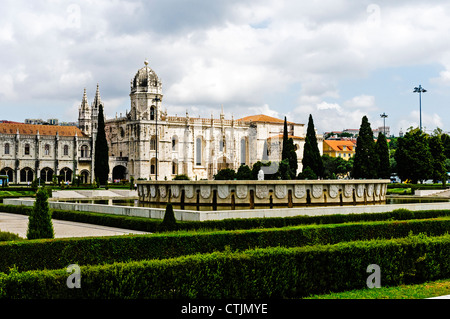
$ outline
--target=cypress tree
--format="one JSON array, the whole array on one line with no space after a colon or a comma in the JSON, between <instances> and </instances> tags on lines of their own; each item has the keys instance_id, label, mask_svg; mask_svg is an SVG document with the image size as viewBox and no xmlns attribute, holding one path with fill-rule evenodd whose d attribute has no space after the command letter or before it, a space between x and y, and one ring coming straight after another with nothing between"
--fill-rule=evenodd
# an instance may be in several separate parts
<instances>
[{"instance_id":1,"label":"cypress tree","mask_svg":"<svg viewBox=\"0 0 450 319\"><path fill-rule=\"evenodd\" d=\"M36 194L36 199L31 212L29 218L27 233L27 239L52 238L54 238L54 234L52 222L48 202L48 194L46 188L40 188Z\"/></svg>"},{"instance_id":2,"label":"cypress tree","mask_svg":"<svg viewBox=\"0 0 450 319\"><path fill-rule=\"evenodd\" d=\"M378 157L378 167L377 172L378 178L387 179L391 178L390 177L390 169L389 150L387 140L384 134L380 132L378 136L377 141L375 145L376 153Z\"/></svg>"},{"instance_id":3,"label":"cypress tree","mask_svg":"<svg viewBox=\"0 0 450 319\"><path fill-rule=\"evenodd\" d=\"M164 218L159 228L160 231L172 231L177 229L177 224L172 205L173 204L169 203L166 206L166 210L164 216Z\"/></svg>"},{"instance_id":4,"label":"cypress tree","mask_svg":"<svg viewBox=\"0 0 450 319\"><path fill-rule=\"evenodd\" d=\"M357 143L354 161L354 165L352 174L353 178L369 178L377 178L378 157L375 151L375 143L373 137L373 132L371 128L367 117L363 116L357 140Z\"/></svg>"},{"instance_id":5,"label":"cypress tree","mask_svg":"<svg viewBox=\"0 0 450 319\"><path fill-rule=\"evenodd\" d=\"M97 136L95 142L95 154L94 165L95 163L94 172L95 176L98 180L100 185L106 185L108 179L109 169L109 163L108 159L109 155L108 146L106 138L104 118L103 111L103 107L100 103L98 118L98 129Z\"/></svg>"},{"instance_id":6,"label":"cypress tree","mask_svg":"<svg viewBox=\"0 0 450 319\"><path fill-rule=\"evenodd\" d=\"M289 166L284 168L285 172L281 173L282 179L290 179L295 178L298 166L297 157L294 144L293 139L288 137L287 121L285 116L284 123L283 139L282 150L282 161L288 162Z\"/></svg>"},{"instance_id":7,"label":"cypress tree","mask_svg":"<svg viewBox=\"0 0 450 319\"><path fill-rule=\"evenodd\" d=\"M317 139L313 119L310 113L309 117L306 136L302 162L303 166L303 172L306 167L310 167L316 176L323 177L324 167L323 169L323 164L319 149L317 143Z\"/></svg>"}]
</instances>

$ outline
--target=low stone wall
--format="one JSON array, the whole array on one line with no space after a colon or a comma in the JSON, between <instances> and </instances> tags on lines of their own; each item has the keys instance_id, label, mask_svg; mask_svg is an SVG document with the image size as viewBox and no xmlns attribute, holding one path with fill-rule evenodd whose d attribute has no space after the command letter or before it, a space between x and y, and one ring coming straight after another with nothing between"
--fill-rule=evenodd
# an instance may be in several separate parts
<instances>
[{"instance_id":1,"label":"low stone wall","mask_svg":"<svg viewBox=\"0 0 450 319\"><path fill-rule=\"evenodd\" d=\"M137 181L139 201L158 204L170 202L182 206L228 206L232 208L239 206L254 208L261 206L267 207L280 206L286 207L324 205L353 205L360 204L381 203L385 202L388 180L308 180L244 181Z\"/></svg>"},{"instance_id":2,"label":"low stone wall","mask_svg":"<svg viewBox=\"0 0 450 319\"><path fill-rule=\"evenodd\" d=\"M338 214L380 213L385 212L389 212L396 209L403 208L413 211L430 210L446 210L450 209L450 202L437 202L435 203L417 203L405 204L373 205L314 207L281 208L267 209L231 210L205 211L174 210L175 218L180 221L195 221L220 220L234 218L258 218L281 217L289 217L302 215L311 216ZM49 202L50 209L57 209L92 212L131 216L143 217L159 219L164 219L165 208L131 207L90 204L66 203L62 202ZM4 199L4 205L19 205L32 206L34 203L34 199Z\"/></svg>"}]
</instances>

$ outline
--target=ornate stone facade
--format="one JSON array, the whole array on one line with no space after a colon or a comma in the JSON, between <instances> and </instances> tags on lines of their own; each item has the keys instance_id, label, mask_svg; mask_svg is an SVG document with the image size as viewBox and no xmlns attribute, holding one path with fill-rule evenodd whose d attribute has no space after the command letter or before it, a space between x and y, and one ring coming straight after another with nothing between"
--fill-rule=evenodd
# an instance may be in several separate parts
<instances>
[{"instance_id":1,"label":"ornate stone facade","mask_svg":"<svg viewBox=\"0 0 450 319\"><path fill-rule=\"evenodd\" d=\"M75 127L46 125L38 125L8 122L2 122L0 126L0 175L8 175L9 183L20 184L27 184L40 177L40 183L51 183L55 177L64 182L72 182L74 176L78 177L82 183L91 182L92 158L91 154L92 146L92 139L83 134L81 130Z\"/></svg>"},{"instance_id":2,"label":"ornate stone facade","mask_svg":"<svg viewBox=\"0 0 450 319\"><path fill-rule=\"evenodd\" d=\"M181 174L189 176L192 180L213 179L213 175L223 168L230 168L237 170L241 164L252 165L259 160L279 161L281 157L281 145L284 120L262 115L258 115L237 119L226 119L222 109L219 118L193 118L186 112L185 116L170 116L162 106L163 94L161 81L145 60L145 66L138 70L131 82L130 91L131 110L106 121L106 131L109 148L111 176L112 180L129 178L149 180L172 180L174 176ZM288 128L296 146L298 162L298 171L300 173L305 133L304 125L289 122ZM322 136L318 136L319 148L322 152Z\"/></svg>"},{"instance_id":3,"label":"ornate stone facade","mask_svg":"<svg viewBox=\"0 0 450 319\"><path fill-rule=\"evenodd\" d=\"M260 114L237 119L225 119L223 108L218 118L193 118L186 112L185 116L169 116L166 110L162 108L163 93L161 81L145 60L145 66L138 70L130 84L130 111L110 119L105 117L105 131L109 148L110 181L135 179L139 180L172 180L176 175L185 174L193 180L211 179L220 169L229 168L236 170L243 164L251 166L257 161L266 160L277 162L281 160L282 137L284 120ZM64 180L71 181L74 175L79 175L82 182L92 182L94 178L94 148L98 125L98 116L101 105L105 111L98 87L93 101L90 106L85 88L79 109L78 128L72 127L70 135L55 132L65 132L63 126L35 125L33 129L20 123L6 125L0 122L0 175L8 175L13 183L27 183L40 176L41 180L49 182L54 175L63 176ZM298 158L298 174L302 169L302 161L305 133L304 124L288 122L289 137L293 138ZM276 173L276 167L264 167L264 174ZM318 135L319 149L322 153L323 136ZM223 188L220 193L222 197L226 192ZM48 133L48 127L53 127L53 131Z\"/></svg>"}]
</instances>

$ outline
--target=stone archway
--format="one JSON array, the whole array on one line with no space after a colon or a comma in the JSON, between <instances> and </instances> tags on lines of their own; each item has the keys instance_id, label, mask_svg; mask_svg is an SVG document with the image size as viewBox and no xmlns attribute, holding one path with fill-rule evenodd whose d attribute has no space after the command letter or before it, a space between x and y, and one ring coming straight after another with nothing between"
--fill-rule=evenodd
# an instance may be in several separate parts
<instances>
[{"instance_id":1,"label":"stone archway","mask_svg":"<svg viewBox=\"0 0 450 319\"><path fill-rule=\"evenodd\" d=\"M126 167L122 165L118 165L114 167L112 171L112 175L113 181L118 180L122 180L126 179L126 175L127 171Z\"/></svg>"}]
</instances>

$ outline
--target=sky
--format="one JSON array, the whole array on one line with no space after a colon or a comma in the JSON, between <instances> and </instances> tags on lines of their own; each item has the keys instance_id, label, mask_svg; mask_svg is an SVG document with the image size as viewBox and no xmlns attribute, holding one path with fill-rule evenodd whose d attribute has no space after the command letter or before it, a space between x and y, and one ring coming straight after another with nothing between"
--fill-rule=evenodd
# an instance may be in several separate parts
<instances>
[{"instance_id":1,"label":"sky","mask_svg":"<svg viewBox=\"0 0 450 319\"><path fill-rule=\"evenodd\" d=\"M86 87L89 104L93 101L98 82L107 119L130 110L130 81L146 59L163 82L163 106L169 115L212 117L218 118L222 107L226 117L237 119L248 115L263 114L306 124L311 113L318 133L360 127L362 117L366 114L373 129L383 126L382 112L387 115L386 124L395 136L411 127L419 127L419 95L412 90L421 84L428 92L422 94L422 126L430 133L438 127L447 133L450 129L447 105L450 101L450 2L437 0L431 1L291 0L146 0L44 1L0 0L0 119L22 122L27 118L57 118L61 121L77 121L79 105Z\"/></svg>"}]
</instances>

